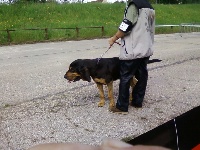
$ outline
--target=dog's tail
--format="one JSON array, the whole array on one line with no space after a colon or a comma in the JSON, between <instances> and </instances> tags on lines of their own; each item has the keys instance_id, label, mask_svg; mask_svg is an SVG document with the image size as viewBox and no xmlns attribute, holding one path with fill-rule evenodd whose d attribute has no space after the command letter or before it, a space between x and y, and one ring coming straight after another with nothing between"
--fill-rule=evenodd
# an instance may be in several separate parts
<instances>
[{"instance_id":1,"label":"dog's tail","mask_svg":"<svg viewBox=\"0 0 200 150\"><path fill-rule=\"evenodd\" d=\"M163 60L157 59L152 59L148 61L148 64L156 62L161 62Z\"/></svg>"}]
</instances>

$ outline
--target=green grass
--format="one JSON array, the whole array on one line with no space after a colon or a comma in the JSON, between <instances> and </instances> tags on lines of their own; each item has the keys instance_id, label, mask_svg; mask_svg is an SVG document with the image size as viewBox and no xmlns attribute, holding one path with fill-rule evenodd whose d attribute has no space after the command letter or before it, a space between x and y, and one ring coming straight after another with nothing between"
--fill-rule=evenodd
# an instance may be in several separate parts
<instances>
[{"instance_id":1,"label":"green grass","mask_svg":"<svg viewBox=\"0 0 200 150\"><path fill-rule=\"evenodd\" d=\"M19 4L7 6L7 5L0 6L0 11L1 17L0 15L1 20L0 29L15 28L34 28L38 27L42 28L49 27L47 28L64 27L74 27L78 26L79 27L84 26L82 27L89 26L98 26L103 24L108 25L117 25L117 21L121 20L123 13L123 5L116 4L110 5L112 4L102 4L98 3L96 4L92 3L84 4L63 4L63 5L52 3L41 4L40 2L35 4L26 4L28 5ZM121 17L119 19L115 18L120 14Z\"/></svg>"},{"instance_id":2,"label":"green grass","mask_svg":"<svg viewBox=\"0 0 200 150\"><path fill-rule=\"evenodd\" d=\"M55 30L52 28L68 28L102 26L104 26L104 36L108 37L115 33L119 24L121 23L125 6L125 4L121 3L108 4L102 3L92 3L82 4L78 3L74 4L62 4L62 5L54 3L28 3L26 4L0 5L0 30L13 29L17 31L10 32L11 40L11 44L23 43L30 42L37 42L47 40L53 41L54 40L65 40L88 39L101 37L101 29L92 28L80 29L79 31L78 38L77 35L76 30L65 29L59 30ZM191 23L195 22L200 23L200 19L199 15L200 11L200 4L190 4L186 5L153 5L156 11L156 24L170 24ZM162 33L167 33L178 32L179 28L173 28L173 30L169 28L160 28L155 30L157 34ZM9 44L6 31L0 31L0 45ZM36 28L41 29L48 28L48 37L46 38L44 30L37 30L32 31L22 30L20 29Z\"/></svg>"}]
</instances>

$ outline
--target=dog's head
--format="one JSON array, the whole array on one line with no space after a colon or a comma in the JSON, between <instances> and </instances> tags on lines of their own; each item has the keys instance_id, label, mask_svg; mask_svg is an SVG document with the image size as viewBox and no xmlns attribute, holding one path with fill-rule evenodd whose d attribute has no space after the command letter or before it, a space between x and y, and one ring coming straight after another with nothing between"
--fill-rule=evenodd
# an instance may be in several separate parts
<instances>
[{"instance_id":1,"label":"dog's head","mask_svg":"<svg viewBox=\"0 0 200 150\"><path fill-rule=\"evenodd\" d=\"M85 81L91 82L91 79L89 71L86 64L85 64L84 60L78 59L74 61L70 64L69 69L64 76L64 78L68 80L68 81L72 81L75 82L80 80L81 79Z\"/></svg>"}]
</instances>

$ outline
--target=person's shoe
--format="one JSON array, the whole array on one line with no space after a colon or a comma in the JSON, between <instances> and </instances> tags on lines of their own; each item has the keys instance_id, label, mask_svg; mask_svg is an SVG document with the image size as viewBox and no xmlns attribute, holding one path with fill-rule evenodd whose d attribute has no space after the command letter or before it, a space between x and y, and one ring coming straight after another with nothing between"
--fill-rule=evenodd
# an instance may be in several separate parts
<instances>
[{"instance_id":1,"label":"person's shoe","mask_svg":"<svg viewBox=\"0 0 200 150\"><path fill-rule=\"evenodd\" d=\"M120 114L127 115L128 113L128 111L123 111L115 107L114 107L110 108L110 110L111 112Z\"/></svg>"},{"instance_id":2,"label":"person's shoe","mask_svg":"<svg viewBox=\"0 0 200 150\"><path fill-rule=\"evenodd\" d=\"M142 108L142 104L135 104L134 103L130 104L130 105L136 108Z\"/></svg>"}]
</instances>

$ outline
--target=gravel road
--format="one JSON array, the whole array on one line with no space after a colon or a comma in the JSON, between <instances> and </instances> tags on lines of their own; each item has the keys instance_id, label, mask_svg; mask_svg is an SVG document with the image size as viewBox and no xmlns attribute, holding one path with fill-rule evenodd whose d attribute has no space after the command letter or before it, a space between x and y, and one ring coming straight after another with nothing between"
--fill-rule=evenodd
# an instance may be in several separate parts
<instances>
[{"instance_id":1,"label":"gravel road","mask_svg":"<svg viewBox=\"0 0 200 150\"><path fill-rule=\"evenodd\" d=\"M24 150L39 143L56 142L77 142L85 144L99 145L104 138L122 139L125 138L134 138L195 107L200 105L200 95L199 91L200 87L200 33L185 33L183 34L178 34L156 35L154 48L155 52L151 59L161 59L162 61L148 65L149 73L148 85L143 108L137 109L130 106L128 115L120 115L114 114L108 111L108 98L105 106L101 108L96 107L99 99L98 91L93 81L89 83L82 81L74 83L68 83L63 77L70 63L74 60L80 58L97 58L108 49L108 39L103 39L76 41L57 42L4 46L0 47L0 90L1 94L0 99L0 150ZM103 57L111 57L118 56L119 52L119 47L116 43ZM119 81L114 82L114 91L115 99L117 98Z\"/></svg>"}]
</instances>

